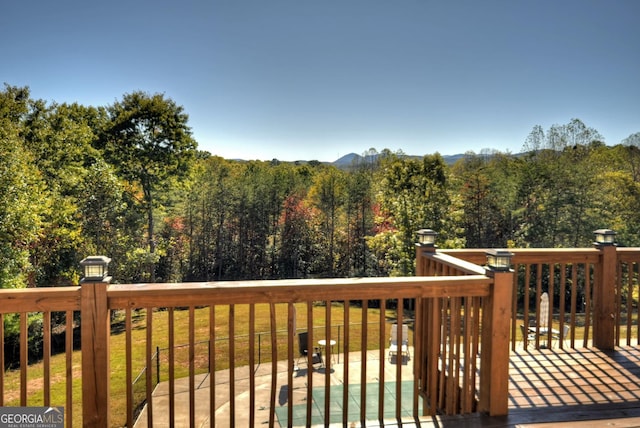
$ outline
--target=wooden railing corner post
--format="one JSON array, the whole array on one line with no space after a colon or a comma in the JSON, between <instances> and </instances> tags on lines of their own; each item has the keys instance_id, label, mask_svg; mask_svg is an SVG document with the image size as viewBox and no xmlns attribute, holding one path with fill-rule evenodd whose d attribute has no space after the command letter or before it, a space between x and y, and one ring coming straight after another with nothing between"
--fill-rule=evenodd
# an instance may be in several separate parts
<instances>
[{"instance_id":1,"label":"wooden railing corner post","mask_svg":"<svg viewBox=\"0 0 640 428\"><path fill-rule=\"evenodd\" d=\"M600 251L600 261L597 272L593 292L593 345L598 348L604 350L613 350L615 346L615 314L616 310L615 306L617 261L617 246L608 244L595 244L595 248Z\"/></svg>"},{"instance_id":2,"label":"wooden railing corner post","mask_svg":"<svg viewBox=\"0 0 640 428\"><path fill-rule=\"evenodd\" d=\"M434 254L437 250L437 246L433 245L427 245L416 243L415 246L416 251L415 262L415 268L416 276L425 276L429 275L428 269L426 268L427 264L425 261L426 254Z\"/></svg>"},{"instance_id":3,"label":"wooden railing corner post","mask_svg":"<svg viewBox=\"0 0 640 428\"><path fill-rule=\"evenodd\" d=\"M487 413L492 416L508 415L509 386L510 328L512 313L512 299L514 275L514 270L496 271L487 268L487 275L494 279L489 297L483 299L482 312L481 357L480 375L481 379L480 388L478 410Z\"/></svg>"},{"instance_id":4,"label":"wooden railing corner post","mask_svg":"<svg viewBox=\"0 0 640 428\"><path fill-rule=\"evenodd\" d=\"M99 281L81 281L81 341L82 375L82 409L84 427L109 427L110 395L110 320L107 296L107 292L111 278L107 277Z\"/></svg>"}]
</instances>

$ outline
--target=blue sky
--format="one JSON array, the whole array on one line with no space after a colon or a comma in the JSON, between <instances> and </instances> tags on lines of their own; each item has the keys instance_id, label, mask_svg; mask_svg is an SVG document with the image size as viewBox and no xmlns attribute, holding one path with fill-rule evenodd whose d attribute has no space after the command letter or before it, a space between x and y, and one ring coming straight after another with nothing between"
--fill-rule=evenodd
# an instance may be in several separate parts
<instances>
[{"instance_id":1,"label":"blue sky","mask_svg":"<svg viewBox=\"0 0 640 428\"><path fill-rule=\"evenodd\" d=\"M199 148L227 158L331 161L351 152L362 153L370 148L399 150L416 156L432 153L451 154L491 149L518 153L535 124L547 128L577 118L601 133L607 144L614 145L640 129L640 0L435 1L421 0L181 0L112 0L105 2L70 0L22 0L3 3L0 19L0 83L30 87L32 98L97 106L107 105L136 90L165 94L185 109Z\"/></svg>"}]
</instances>

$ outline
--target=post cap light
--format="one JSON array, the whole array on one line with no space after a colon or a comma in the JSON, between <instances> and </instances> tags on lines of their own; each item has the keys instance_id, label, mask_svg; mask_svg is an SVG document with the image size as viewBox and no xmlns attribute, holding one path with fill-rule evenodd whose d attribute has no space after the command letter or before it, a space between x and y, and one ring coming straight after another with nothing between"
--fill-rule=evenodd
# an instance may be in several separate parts
<instances>
[{"instance_id":1,"label":"post cap light","mask_svg":"<svg viewBox=\"0 0 640 428\"><path fill-rule=\"evenodd\" d=\"M418 244L422 246L434 247L436 238L438 233L431 229L421 229L416 232Z\"/></svg>"},{"instance_id":2,"label":"post cap light","mask_svg":"<svg viewBox=\"0 0 640 428\"><path fill-rule=\"evenodd\" d=\"M511 260L514 254L506 250L498 249L491 249L486 252L487 260L487 264L490 269L496 271L508 271L511 267Z\"/></svg>"},{"instance_id":3,"label":"post cap light","mask_svg":"<svg viewBox=\"0 0 640 428\"><path fill-rule=\"evenodd\" d=\"M595 243L599 245L615 245L615 237L616 233L612 230L608 229L599 229L594 231L595 237Z\"/></svg>"},{"instance_id":4,"label":"post cap light","mask_svg":"<svg viewBox=\"0 0 640 428\"><path fill-rule=\"evenodd\" d=\"M102 281L107 277L108 273L108 264L110 263L111 259L105 256L89 256L82 260L80 264L83 270L84 281Z\"/></svg>"}]
</instances>

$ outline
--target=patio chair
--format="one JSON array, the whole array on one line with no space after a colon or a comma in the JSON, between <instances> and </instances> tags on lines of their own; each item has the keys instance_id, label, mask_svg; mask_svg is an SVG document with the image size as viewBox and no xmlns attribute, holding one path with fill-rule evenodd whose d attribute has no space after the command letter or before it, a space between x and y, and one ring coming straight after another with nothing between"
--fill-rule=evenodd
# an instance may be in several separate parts
<instances>
[{"instance_id":1,"label":"patio chair","mask_svg":"<svg viewBox=\"0 0 640 428\"><path fill-rule=\"evenodd\" d=\"M402 337L401 341L398 341L397 330L398 332L397 324L392 324L391 328L390 339L389 356L389 360L395 354L397 358L398 351L404 359L405 357L410 358L409 352L408 343L408 324L402 324Z\"/></svg>"},{"instance_id":2,"label":"patio chair","mask_svg":"<svg viewBox=\"0 0 640 428\"><path fill-rule=\"evenodd\" d=\"M298 334L299 356L296 362L295 371L299 366L301 360L308 364L309 347L308 344L308 332L300 332ZM319 363L322 367L323 363L321 352L319 348L315 347L312 354L312 366L313 366Z\"/></svg>"},{"instance_id":3,"label":"patio chair","mask_svg":"<svg viewBox=\"0 0 640 428\"><path fill-rule=\"evenodd\" d=\"M562 338L564 343L566 344L568 339L569 339L570 326L568 324L564 324L563 327L563 331ZM560 337L561 337L559 332L555 333L554 332L552 339L557 341L559 348L560 342Z\"/></svg>"},{"instance_id":4,"label":"patio chair","mask_svg":"<svg viewBox=\"0 0 640 428\"><path fill-rule=\"evenodd\" d=\"M535 345L536 333L531 331L530 329L523 324L520 325L524 344L524 348L527 349L531 344Z\"/></svg>"}]
</instances>

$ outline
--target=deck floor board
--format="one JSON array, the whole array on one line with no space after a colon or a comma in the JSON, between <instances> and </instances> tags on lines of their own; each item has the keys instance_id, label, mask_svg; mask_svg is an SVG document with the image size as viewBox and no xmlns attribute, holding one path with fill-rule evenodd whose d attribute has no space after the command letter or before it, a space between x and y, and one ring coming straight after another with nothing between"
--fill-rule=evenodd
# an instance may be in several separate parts
<instances>
[{"instance_id":1,"label":"deck floor board","mask_svg":"<svg viewBox=\"0 0 640 428\"><path fill-rule=\"evenodd\" d=\"M603 351L591 348L569 349L545 349L538 351L522 351L512 352L510 360L510 390L509 415L505 417L468 416L464 422L457 418L443 418L433 426L502 427L524 427L528 428L555 427L574 427L587 428L607 426L626 427L640 427L640 347L619 347L612 351Z\"/></svg>"}]
</instances>

